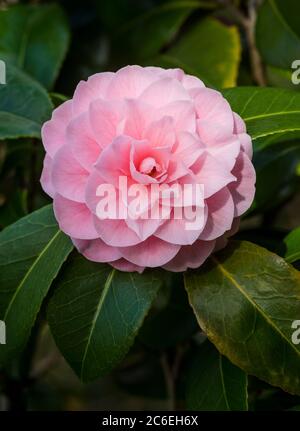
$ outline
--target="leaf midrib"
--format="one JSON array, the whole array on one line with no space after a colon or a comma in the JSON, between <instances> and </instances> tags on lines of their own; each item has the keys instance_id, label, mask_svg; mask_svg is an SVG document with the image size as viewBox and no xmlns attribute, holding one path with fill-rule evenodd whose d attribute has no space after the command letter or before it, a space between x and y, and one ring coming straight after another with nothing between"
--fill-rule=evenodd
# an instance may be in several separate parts
<instances>
[{"instance_id":1,"label":"leaf midrib","mask_svg":"<svg viewBox=\"0 0 300 431\"><path fill-rule=\"evenodd\" d=\"M80 374L82 380L83 378L84 370L86 358L88 353L95 326L101 310L105 300L108 293L114 276L116 271L117 270L113 269L112 270L108 276L101 294L100 297L99 302L96 308L92 322L88 338L84 352L82 362Z\"/></svg>"},{"instance_id":2,"label":"leaf midrib","mask_svg":"<svg viewBox=\"0 0 300 431\"><path fill-rule=\"evenodd\" d=\"M226 269L218 260L215 256L210 257L217 265L218 270L223 273L224 276L238 289L247 300L251 303L253 307L259 311L264 318L269 324L290 346L296 353L300 358L300 353L293 343L289 340L273 322L260 306L248 295L239 284L234 278L230 272L226 270Z\"/></svg>"},{"instance_id":3,"label":"leaf midrib","mask_svg":"<svg viewBox=\"0 0 300 431\"><path fill-rule=\"evenodd\" d=\"M42 257L47 251L55 240L62 233L59 229L54 236L52 238L42 250L37 257L34 262L29 268L19 284L12 297L5 312L3 320L6 321L13 304L24 284Z\"/></svg>"}]
</instances>

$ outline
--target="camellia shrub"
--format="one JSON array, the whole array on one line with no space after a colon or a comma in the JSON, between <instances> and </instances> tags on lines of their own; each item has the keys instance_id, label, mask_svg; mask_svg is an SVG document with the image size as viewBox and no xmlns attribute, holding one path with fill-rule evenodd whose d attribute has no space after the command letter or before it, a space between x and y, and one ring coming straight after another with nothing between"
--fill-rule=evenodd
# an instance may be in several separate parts
<instances>
[{"instance_id":1,"label":"camellia shrub","mask_svg":"<svg viewBox=\"0 0 300 431\"><path fill-rule=\"evenodd\" d=\"M217 410L300 410L300 220L299 216L300 128L300 100L298 70L300 63L299 3L295 0L235 1L127 1L96 0L88 2L2 2L0 8L0 177L0 389L7 409L54 409L50 401L38 402L40 387L47 393L54 384L43 379L59 367L50 358L64 358L82 385L105 384L104 376L136 400L135 408L141 408L141 400L156 400L160 409ZM72 408L62 401L55 409ZM113 402L108 408L121 408L125 405ZM80 408L90 406L81 400Z\"/></svg>"}]
</instances>

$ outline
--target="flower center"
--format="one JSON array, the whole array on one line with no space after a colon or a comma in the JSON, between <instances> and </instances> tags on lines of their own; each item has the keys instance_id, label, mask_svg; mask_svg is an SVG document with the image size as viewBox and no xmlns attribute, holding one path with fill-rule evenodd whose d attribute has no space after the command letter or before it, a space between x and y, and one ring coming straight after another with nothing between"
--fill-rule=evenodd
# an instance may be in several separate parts
<instances>
[{"instance_id":1,"label":"flower center","mask_svg":"<svg viewBox=\"0 0 300 431\"><path fill-rule=\"evenodd\" d=\"M146 174L150 176L155 176L156 174L161 172L161 167L156 161L153 157L145 157L147 158L143 159L141 163L140 162L139 170L141 173Z\"/></svg>"}]
</instances>

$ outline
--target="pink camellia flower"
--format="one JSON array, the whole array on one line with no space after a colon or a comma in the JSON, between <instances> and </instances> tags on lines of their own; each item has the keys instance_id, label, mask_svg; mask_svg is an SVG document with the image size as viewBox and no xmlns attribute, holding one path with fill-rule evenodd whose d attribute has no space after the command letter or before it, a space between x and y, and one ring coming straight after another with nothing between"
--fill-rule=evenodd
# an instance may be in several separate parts
<instances>
[{"instance_id":1,"label":"pink camellia flower","mask_svg":"<svg viewBox=\"0 0 300 431\"><path fill-rule=\"evenodd\" d=\"M72 98L54 110L51 120L45 123L42 130L42 137L46 153L41 180L44 191L53 198L55 215L61 230L70 236L77 249L88 259L98 262L108 262L115 268L125 271L142 271L147 267L163 267L171 271L182 271L200 266L213 251L226 245L227 239L237 229L239 218L251 205L255 191L255 172L251 162L252 144L242 119L232 111L228 103L219 92L208 88L197 78L186 74L180 69L164 69L156 67L128 66L114 73L98 73L79 83ZM175 199L166 210L168 217L146 218L140 214L133 218L100 218L97 212L98 186L108 184L115 186L118 196L119 180L121 176L127 179L129 185L141 184L148 189L154 185L168 185L201 184L203 188L203 223L195 229L187 230L185 217L175 217ZM199 204L192 193L189 199L182 201L182 205L194 208ZM143 211L147 211L154 202L145 199ZM161 209L164 205L164 199L160 195L156 203Z\"/></svg>"}]
</instances>

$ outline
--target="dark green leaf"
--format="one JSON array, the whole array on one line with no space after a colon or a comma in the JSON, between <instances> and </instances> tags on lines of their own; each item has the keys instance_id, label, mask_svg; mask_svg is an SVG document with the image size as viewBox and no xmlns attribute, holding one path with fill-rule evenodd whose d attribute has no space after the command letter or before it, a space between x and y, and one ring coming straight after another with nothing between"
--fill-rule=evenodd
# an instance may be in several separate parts
<instances>
[{"instance_id":1,"label":"dark green leaf","mask_svg":"<svg viewBox=\"0 0 300 431\"><path fill-rule=\"evenodd\" d=\"M129 46L130 51L127 53L134 55L135 61L146 60L156 55L165 44L172 40L180 28L182 24L194 9L201 7L201 2L192 0L184 1L181 0L164 3L152 9L128 22L117 34L117 43L119 44L123 39Z\"/></svg>"},{"instance_id":2,"label":"dark green leaf","mask_svg":"<svg viewBox=\"0 0 300 431\"><path fill-rule=\"evenodd\" d=\"M27 137L40 137L41 125L50 117L52 109L52 104L46 92L39 83L31 78L23 72L11 65L7 65L7 83L4 85L0 85L0 139Z\"/></svg>"},{"instance_id":3,"label":"dark green leaf","mask_svg":"<svg viewBox=\"0 0 300 431\"><path fill-rule=\"evenodd\" d=\"M235 26L226 26L213 18L206 18L196 25L179 40L177 44L160 57L156 62L165 67L180 67L186 72L197 76L201 79L208 85L222 88L235 86L236 82L241 52L239 32Z\"/></svg>"},{"instance_id":4,"label":"dark green leaf","mask_svg":"<svg viewBox=\"0 0 300 431\"><path fill-rule=\"evenodd\" d=\"M296 261L300 259L300 227L298 227L290 232L286 237L284 240L286 247L285 259L289 262L291 263Z\"/></svg>"},{"instance_id":5,"label":"dark green leaf","mask_svg":"<svg viewBox=\"0 0 300 431\"><path fill-rule=\"evenodd\" d=\"M39 81L47 88L51 88L57 76L68 47L69 41L69 30L67 22L61 8L56 4L49 4L47 5L17 5L0 11L0 58L10 62L23 69L30 75Z\"/></svg>"},{"instance_id":6,"label":"dark green leaf","mask_svg":"<svg viewBox=\"0 0 300 431\"><path fill-rule=\"evenodd\" d=\"M256 37L257 45L261 53L263 58L268 64L281 68L289 69L293 61L300 58L300 37L299 22L298 18L300 13L300 4L298 0L265 0L259 11L258 16L256 30Z\"/></svg>"},{"instance_id":7,"label":"dark green leaf","mask_svg":"<svg viewBox=\"0 0 300 431\"><path fill-rule=\"evenodd\" d=\"M79 377L85 381L93 380L112 369L123 358L130 348L145 317L149 310L161 284L161 279L155 271L141 274L133 273L123 273L115 270L105 264L94 263L87 260L80 255L74 254L73 258L69 260L57 281L55 291L48 308L48 317L51 330L58 347Z\"/></svg>"},{"instance_id":8,"label":"dark green leaf","mask_svg":"<svg viewBox=\"0 0 300 431\"><path fill-rule=\"evenodd\" d=\"M198 350L189 369L186 385L186 397L187 409L202 411L240 411L248 409L247 400L247 376L242 370L231 363L226 357L222 356L214 346L207 340Z\"/></svg>"},{"instance_id":9,"label":"dark green leaf","mask_svg":"<svg viewBox=\"0 0 300 431\"><path fill-rule=\"evenodd\" d=\"M238 87L222 91L223 95L229 102L233 110L239 114L246 122L247 130L253 140L271 135L280 134L300 130L300 94L295 92L284 89L272 88L244 87Z\"/></svg>"},{"instance_id":10,"label":"dark green leaf","mask_svg":"<svg viewBox=\"0 0 300 431\"><path fill-rule=\"evenodd\" d=\"M0 350L0 364L5 363L21 351L24 347L41 306L42 302L48 291L50 286L73 247L71 241L59 229L53 214L52 206L49 205L21 219L17 222L3 230L0 235L0 318L6 323L7 333L7 344L2 346Z\"/></svg>"},{"instance_id":11,"label":"dark green leaf","mask_svg":"<svg viewBox=\"0 0 300 431\"><path fill-rule=\"evenodd\" d=\"M285 143L269 146L255 153L253 161L256 172L256 189L255 198L251 208L256 211L259 210L266 211L277 206L289 197L296 189L297 180L296 171L300 158L300 146L297 142ZM276 176L272 175L276 171Z\"/></svg>"},{"instance_id":12,"label":"dark green leaf","mask_svg":"<svg viewBox=\"0 0 300 431\"><path fill-rule=\"evenodd\" d=\"M300 311L300 274L280 257L256 245L246 242L233 241L224 251L209 259L203 267L196 271L189 271L185 278L186 286L191 304L201 327L223 355L246 372L294 394L300 394L300 345L293 344L292 339L293 330L291 326L293 321L299 319Z\"/></svg>"}]
</instances>

